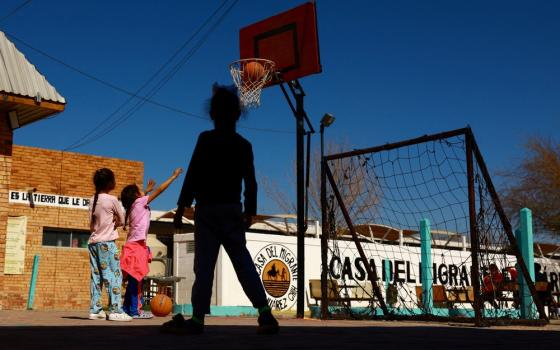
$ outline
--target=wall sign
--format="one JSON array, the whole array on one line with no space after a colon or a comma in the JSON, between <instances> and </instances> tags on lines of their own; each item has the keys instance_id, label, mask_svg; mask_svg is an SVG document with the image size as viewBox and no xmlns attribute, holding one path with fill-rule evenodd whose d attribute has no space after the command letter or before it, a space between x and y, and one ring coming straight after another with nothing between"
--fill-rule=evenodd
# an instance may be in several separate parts
<instances>
[{"instance_id":1,"label":"wall sign","mask_svg":"<svg viewBox=\"0 0 560 350\"><path fill-rule=\"evenodd\" d=\"M26 191L15 191L9 190L9 203L42 206L58 207L88 210L90 199L88 198L76 197L54 194L47 194L34 192L30 193Z\"/></svg>"},{"instance_id":2,"label":"wall sign","mask_svg":"<svg viewBox=\"0 0 560 350\"><path fill-rule=\"evenodd\" d=\"M279 244L269 244L261 249L253 258L254 263L265 289L269 306L274 309L279 310L289 309L294 305L297 299L297 260L296 256L290 249L283 245Z\"/></svg>"},{"instance_id":3,"label":"wall sign","mask_svg":"<svg viewBox=\"0 0 560 350\"><path fill-rule=\"evenodd\" d=\"M24 274L25 258L26 230L27 222L27 217L23 216L21 217L8 217L6 243L5 253L4 274Z\"/></svg>"}]
</instances>

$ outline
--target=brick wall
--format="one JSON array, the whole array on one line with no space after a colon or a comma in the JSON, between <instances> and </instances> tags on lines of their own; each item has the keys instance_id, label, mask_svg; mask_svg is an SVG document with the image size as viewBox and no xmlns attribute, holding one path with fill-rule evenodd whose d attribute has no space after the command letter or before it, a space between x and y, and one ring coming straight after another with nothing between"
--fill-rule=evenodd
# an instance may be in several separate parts
<instances>
[{"instance_id":1,"label":"brick wall","mask_svg":"<svg viewBox=\"0 0 560 350\"><path fill-rule=\"evenodd\" d=\"M3 274L4 270L4 261L5 251L6 233L8 210L8 193L11 165L11 157L2 155L0 155L0 309L2 309L4 304L4 293L2 293L4 285L4 278Z\"/></svg>"},{"instance_id":2,"label":"brick wall","mask_svg":"<svg viewBox=\"0 0 560 350\"><path fill-rule=\"evenodd\" d=\"M0 278L0 289L3 285L4 303L0 307L7 309L23 309L26 305L34 255L40 255L39 273L37 281L34 308L39 309L87 309L89 305L89 283L90 279L88 250L84 248L42 247L43 228L64 228L89 230L89 218L87 210L38 206L32 208L28 205L11 203L9 207L9 216L28 216L25 259L25 275L5 275ZM10 190L24 190L33 186L40 193L56 194L80 197L91 197L94 192L92 177L95 170L102 167L108 167L114 171L118 187L111 193L117 196L125 185L136 183L141 185L143 177L143 162L101 157L29 147L15 146L13 148L11 175L9 186ZM118 244L123 245L124 235L122 231ZM6 250L0 246L1 254Z\"/></svg>"},{"instance_id":3,"label":"brick wall","mask_svg":"<svg viewBox=\"0 0 560 350\"><path fill-rule=\"evenodd\" d=\"M8 114L0 112L0 309L2 309L4 301L3 286L4 258L5 250L6 232L8 212L8 191L10 179L11 167L12 138L13 134L8 121Z\"/></svg>"},{"instance_id":4,"label":"brick wall","mask_svg":"<svg viewBox=\"0 0 560 350\"><path fill-rule=\"evenodd\" d=\"M0 112L0 155L9 156L11 155L12 151L13 136L13 132L10 126L9 119L7 113Z\"/></svg>"}]
</instances>

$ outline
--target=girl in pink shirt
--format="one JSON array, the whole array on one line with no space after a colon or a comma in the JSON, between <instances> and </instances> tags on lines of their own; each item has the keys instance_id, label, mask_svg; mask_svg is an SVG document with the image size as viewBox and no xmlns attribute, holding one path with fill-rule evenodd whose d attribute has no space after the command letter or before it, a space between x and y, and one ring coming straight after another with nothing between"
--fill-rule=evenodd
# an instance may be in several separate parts
<instances>
[{"instance_id":1,"label":"girl in pink shirt","mask_svg":"<svg viewBox=\"0 0 560 350\"><path fill-rule=\"evenodd\" d=\"M122 276L119 260L119 252L115 242L118 237L117 227L123 225L124 217L121 206L116 197L109 194L115 187L115 178L111 169L103 168L96 171L93 178L96 193L90 202L90 227L91 233L88 244L91 273L91 280L90 287L91 299L89 319L107 319L111 321L131 321L131 317L122 312L121 292ZM107 290L109 297L109 316L102 310L101 293L104 286Z\"/></svg>"},{"instance_id":2,"label":"girl in pink shirt","mask_svg":"<svg viewBox=\"0 0 560 350\"><path fill-rule=\"evenodd\" d=\"M150 221L150 210L148 204L163 192L181 173L183 169L179 168L174 171L172 176L154 190L155 182L149 179L148 185L144 191L140 191L139 187L135 184L129 185L124 188L121 193L121 200L126 211L125 220L125 226L129 225L127 240L123 248L121 259L121 266L127 280L127 286L123 306L124 311L133 318L151 318L153 314L141 311L142 305L142 281L149 271L149 263L151 256L148 248L146 242Z\"/></svg>"}]
</instances>

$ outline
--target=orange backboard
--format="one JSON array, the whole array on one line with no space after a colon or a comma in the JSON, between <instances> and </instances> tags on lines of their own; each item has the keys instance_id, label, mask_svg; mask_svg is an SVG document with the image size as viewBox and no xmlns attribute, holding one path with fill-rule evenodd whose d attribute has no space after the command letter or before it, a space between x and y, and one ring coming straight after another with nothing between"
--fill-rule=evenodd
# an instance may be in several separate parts
<instances>
[{"instance_id":1,"label":"orange backboard","mask_svg":"<svg viewBox=\"0 0 560 350\"><path fill-rule=\"evenodd\" d=\"M276 70L281 73L283 81L291 81L309 75L321 72L315 2L309 2L246 27L240 29L240 59L253 58L261 58L273 61L276 65ZM272 84L277 83L273 80Z\"/></svg>"}]
</instances>

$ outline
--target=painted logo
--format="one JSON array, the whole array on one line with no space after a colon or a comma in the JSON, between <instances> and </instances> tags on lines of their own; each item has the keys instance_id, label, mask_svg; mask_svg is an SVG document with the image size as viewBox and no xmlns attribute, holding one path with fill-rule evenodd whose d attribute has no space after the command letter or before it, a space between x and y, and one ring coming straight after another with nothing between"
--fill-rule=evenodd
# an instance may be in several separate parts
<instances>
[{"instance_id":1,"label":"painted logo","mask_svg":"<svg viewBox=\"0 0 560 350\"><path fill-rule=\"evenodd\" d=\"M285 246L278 244L270 244L261 249L254 257L254 263L265 289L267 295L267 299L270 307L279 310L283 310L291 308L295 303L297 299L297 258L290 249Z\"/></svg>"}]
</instances>

